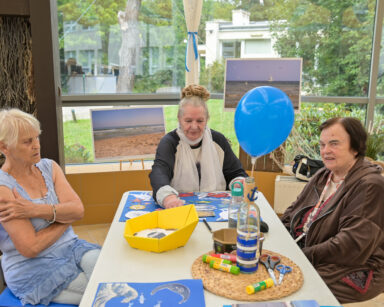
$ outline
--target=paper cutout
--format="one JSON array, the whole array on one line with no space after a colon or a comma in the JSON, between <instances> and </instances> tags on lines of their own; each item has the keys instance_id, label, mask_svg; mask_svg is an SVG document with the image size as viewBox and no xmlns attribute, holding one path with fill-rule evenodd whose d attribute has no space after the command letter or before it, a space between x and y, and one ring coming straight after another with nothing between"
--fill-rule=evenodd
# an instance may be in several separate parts
<instances>
[{"instance_id":1,"label":"paper cutout","mask_svg":"<svg viewBox=\"0 0 384 307\"><path fill-rule=\"evenodd\" d=\"M145 229L134 234L134 235L138 237L151 238L155 238L159 239L166 236L171 233L175 232L176 229L167 229L157 228L154 228L150 229Z\"/></svg>"},{"instance_id":2,"label":"paper cutout","mask_svg":"<svg viewBox=\"0 0 384 307\"><path fill-rule=\"evenodd\" d=\"M145 206L143 205L134 205L130 206L131 209L136 210L140 210L145 208Z\"/></svg>"},{"instance_id":3,"label":"paper cutout","mask_svg":"<svg viewBox=\"0 0 384 307\"><path fill-rule=\"evenodd\" d=\"M92 307L97 307L122 306L129 307L142 306L164 307L169 306L192 307L201 307L205 306L203 285L201 279L187 279L182 280L154 283L140 283L122 282L100 283L96 293Z\"/></svg>"},{"instance_id":4,"label":"paper cutout","mask_svg":"<svg viewBox=\"0 0 384 307\"><path fill-rule=\"evenodd\" d=\"M230 194L226 192L212 193L201 192L195 193L180 193L179 195L181 199L185 201L185 205L194 204L198 212L210 212L214 212L214 216L207 216L206 218L208 222L221 221L228 221L228 207L230 199ZM119 221L124 222L128 219L140 216L146 213L158 210L164 210L153 199L150 192L144 191L131 191L129 194L121 215ZM145 210L137 210L138 206L145 206Z\"/></svg>"}]
</instances>

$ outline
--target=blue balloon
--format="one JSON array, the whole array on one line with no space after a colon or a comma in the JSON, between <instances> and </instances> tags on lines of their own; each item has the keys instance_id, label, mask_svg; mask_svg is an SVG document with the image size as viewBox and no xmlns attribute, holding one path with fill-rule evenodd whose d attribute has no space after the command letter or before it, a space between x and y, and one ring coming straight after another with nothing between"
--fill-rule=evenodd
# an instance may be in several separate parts
<instances>
[{"instance_id":1,"label":"blue balloon","mask_svg":"<svg viewBox=\"0 0 384 307\"><path fill-rule=\"evenodd\" d=\"M290 99L284 92L277 88L269 86L260 86L248 91L240 100L236 109L234 123L236 135L240 145L251 157L258 157L271 152L282 144L290 134L294 121L294 110Z\"/></svg>"}]
</instances>

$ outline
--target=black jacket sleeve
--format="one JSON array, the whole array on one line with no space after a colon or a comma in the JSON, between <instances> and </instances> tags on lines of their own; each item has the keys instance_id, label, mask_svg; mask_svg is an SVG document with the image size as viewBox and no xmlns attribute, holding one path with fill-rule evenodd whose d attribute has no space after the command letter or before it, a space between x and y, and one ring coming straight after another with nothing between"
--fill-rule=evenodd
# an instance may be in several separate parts
<instances>
[{"instance_id":1,"label":"black jacket sleeve","mask_svg":"<svg viewBox=\"0 0 384 307\"><path fill-rule=\"evenodd\" d=\"M175 161L176 148L179 142L179 138L174 130L164 136L160 141L159 145L158 145L154 162L151 173L149 175L150 180L153 191L153 197L156 202L156 194L159 189L164 186L169 185L173 177L174 173L173 173Z\"/></svg>"}]
</instances>

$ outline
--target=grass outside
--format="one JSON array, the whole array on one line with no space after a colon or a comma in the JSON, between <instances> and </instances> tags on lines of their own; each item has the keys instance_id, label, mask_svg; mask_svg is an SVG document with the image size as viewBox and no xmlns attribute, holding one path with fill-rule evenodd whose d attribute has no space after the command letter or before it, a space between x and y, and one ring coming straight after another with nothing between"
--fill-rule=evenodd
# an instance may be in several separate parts
<instances>
[{"instance_id":1,"label":"grass outside","mask_svg":"<svg viewBox=\"0 0 384 307\"><path fill-rule=\"evenodd\" d=\"M66 162L67 164L70 149L76 147L74 151L79 151L78 147L81 145L81 151L89 152L89 158L88 162L94 162L94 152L92 132L91 123L90 119L81 119L76 122L72 121L66 121L63 126L64 134L65 154ZM232 148L236 155L238 155L239 149L239 145L236 138L234 127L234 112L225 112L223 106L223 100L218 100L212 99L208 101L208 106L210 115L210 119L208 123L209 127L224 134L231 144ZM178 127L177 112L179 106L164 106L164 113L166 129L166 133ZM75 163L77 161L71 161L71 163ZM80 151L77 155L81 155Z\"/></svg>"}]
</instances>

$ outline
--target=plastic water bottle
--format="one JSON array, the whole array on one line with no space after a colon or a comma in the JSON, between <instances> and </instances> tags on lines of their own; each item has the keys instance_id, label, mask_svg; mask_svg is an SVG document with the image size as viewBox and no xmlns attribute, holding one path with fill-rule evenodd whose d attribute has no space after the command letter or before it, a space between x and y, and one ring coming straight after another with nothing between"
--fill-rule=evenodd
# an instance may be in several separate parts
<instances>
[{"instance_id":1,"label":"plastic water bottle","mask_svg":"<svg viewBox=\"0 0 384 307\"><path fill-rule=\"evenodd\" d=\"M237 264L240 268L240 272L245 273L251 273L255 272L258 268L258 260L260 252L258 252L259 248L260 228L260 211L258 207L254 201L247 203L243 203L240 208L238 213L237 232Z\"/></svg>"},{"instance_id":2,"label":"plastic water bottle","mask_svg":"<svg viewBox=\"0 0 384 307\"><path fill-rule=\"evenodd\" d=\"M237 226L238 214L240 207L244 202L243 197L243 184L240 182L234 182L231 187L231 199L229 204L228 213L228 228L236 228ZM238 187L234 186L238 184Z\"/></svg>"}]
</instances>

